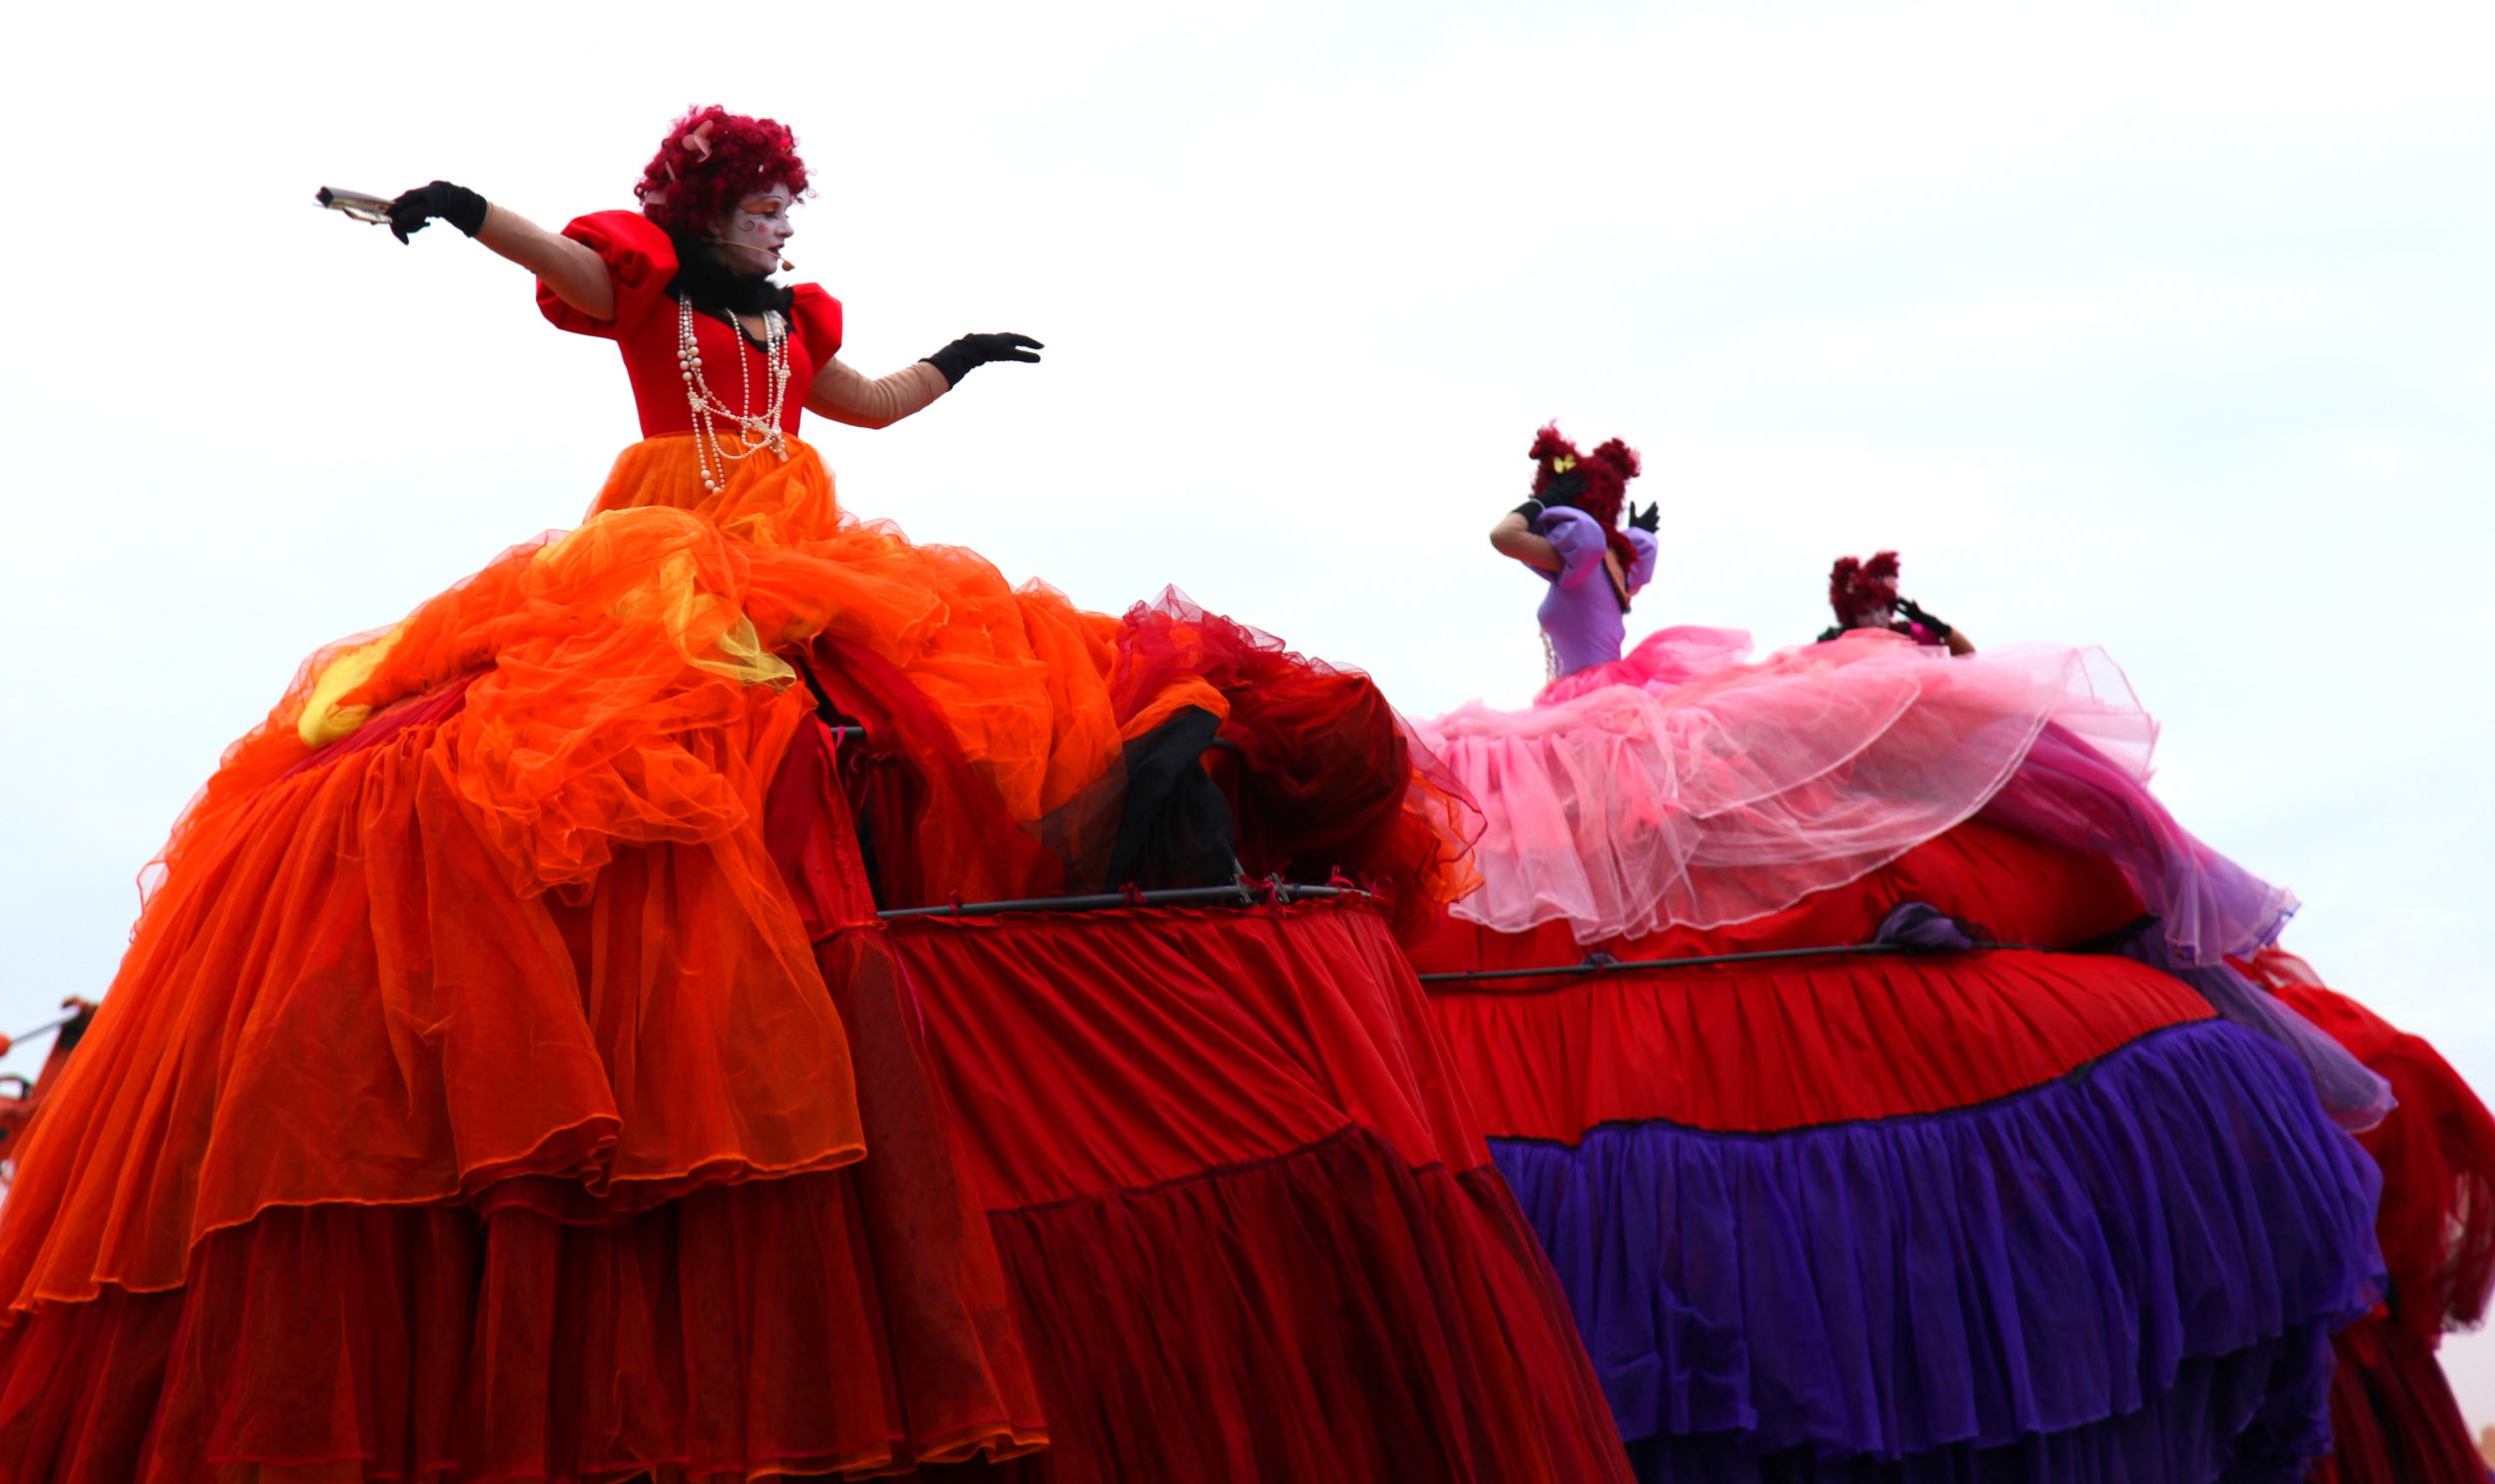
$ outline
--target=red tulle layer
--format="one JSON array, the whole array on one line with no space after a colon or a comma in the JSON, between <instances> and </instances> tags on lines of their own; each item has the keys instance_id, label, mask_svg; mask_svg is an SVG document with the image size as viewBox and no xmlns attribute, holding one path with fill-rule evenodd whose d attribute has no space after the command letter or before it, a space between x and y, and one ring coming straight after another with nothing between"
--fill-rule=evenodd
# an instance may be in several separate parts
<instances>
[{"instance_id":1,"label":"red tulle layer","mask_svg":"<svg viewBox=\"0 0 2495 1484\"><path fill-rule=\"evenodd\" d=\"M2158 1029L2214 1017L2210 1006L2179 981L2126 959L2002 951L1930 961L1898 957L1610 973L1534 994L1442 994L1434 1000L1437 1024L1484 1128L1494 1136L1574 1143L1600 1124L1660 1121L1709 1131L1762 1133L1963 1109L2047 1084Z\"/></svg>"},{"instance_id":2,"label":"red tulle layer","mask_svg":"<svg viewBox=\"0 0 2495 1484\"><path fill-rule=\"evenodd\" d=\"M1047 1440L1040 1416L969 1404L971 1378L902 1396L883 1309L867 1226L845 1175L765 1181L688 1196L624 1226L570 1226L532 1211L332 1206L273 1212L204 1242L184 1288L37 1309L0 1335L0 1478L62 1481L623 1479L654 1468L685 1479L742 1478L768 1471L877 1473L990 1448L1007 1455Z\"/></svg>"},{"instance_id":3,"label":"red tulle layer","mask_svg":"<svg viewBox=\"0 0 2495 1484\"><path fill-rule=\"evenodd\" d=\"M2470 1436L2467 1423L2431 1347L2379 1313L2341 1331L2334 1339L2335 1364L2329 1400L2333 1450L2314 1465L2313 1476L2320 1484L2485 1484L2489 1472Z\"/></svg>"},{"instance_id":4,"label":"red tulle layer","mask_svg":"<svg viewBox=\"0 0 2495 1484\"><path fill-rule=\"evenodd\" d=\"M2495 1280L2495 1117L2432 1046L2325 986L2304 960L2272 947L2242 967L2389 1083L2397 1103L2383 1120L2357 1137L2383 1173L2376 1232L2391 1285L2387 1307L2337 1335L2331 1402L2333 1452L2315 1471L2326 1484L2483 1484L2486 1473L2434 1351L2442 1331L2472 1326L2483 1318Z\"/></svg>"},{"instance_id":5,"label":"red tulle layer","mask_svg":"<svg viewBox=\"0 0 2495 1484\"><path fill-rule=\"evenodd\" d=\"M1145 1187L1294 1152L1355 1126L1370 1132L1413 1168L1439 1164L1460 1172L1486 1167L1487 1151L1428 1029L1424 999L1376 911L1330 902L1280 908L1130 911L897 920L891 934L926 1021L927 1040L970 1154L970 1171L990 1212Z\"/></svg>"},{"instance_id":6,"label":"red tulle layer","mask_svg":"<svg viewBox=\"0 0 2495 1484\"><path fill-rule=\"evenodd\" d=\"M834 1169L863 1155L841 1023L759 829L619 852L591 891L515 895L444 765L478 713L464 709L271 783L222 817L151 904L105 1006L30 1132L0 1231L0 1289L10 1309L181 1285L198 1242L277 1208L322 1204L522 1206L568 1220L618 1221L705 1186ZM805 709L802 695L752 688L730 720L684 740L752 811Z\"/></svg>"},{"instance_id":7,"label":"red tulle layer","mask_svg":"<svg viewBox=\"0 0 2495 1484\"><path fill-rule=\"evenodd\" d=\"M1174 589L1125 615L1114 694L1122 717L1143 720L1165 711L1188 677L1218 689L1229 709L1214 758L1232 805L1242 862L1252 875L1322 881L1337 869L1381 888L1397 909L1399 926L1415 926L1434 905L1454 902L1480 883L1465 850L1481 828L1480 814L1456 777L1426 749L1367 675L1298 655L1273 636L1205 610Z\"/></svg>"},{"instance_id":8,"label":"red tulle layer","mask_svg":"<svg viewBox=\"0 0 2495 1484\"><path fill-rule=\"evenodd\" d=\"M873 854L880 898L887 906L1111 889L1129 883L1136 859L1120 859L1119 844L1160 828L1177 837L1210 825L1228 842L1216 855L1221 880L1238 864L1254 876L1320 882L1341 871L1379 890L1408 927L1475 886L1465 849L1481 823L1459 783L1424 749L1366 675L1295 654L1274 637L1204 610L1172 591L1127 613L1113 637L1110 701L1125 756L1092 784L1059 799L1044 818L1023 821L958 744L952 720L901 669L836 634L817 637L805 654L811 678L839 714L862 725L873 765L852 771L852 792L876 826ZM1220 822L1186 815L1205 801L1170 787L1169 768L1195 769L1197 754L1157 756L1157 733L1191 708L1203 718L1201 760L1221 786Z\"/></svg>"},{"instance_id":9,"label":"red tulle layer","mask_svg":"<svg viewBox=\"0 0 2495 1484\"><path fill-rule=\"evenodd\" d=\"M926 1019L926 1037L1008 1264L1050 1415L1052 1450L1020 1466L1045 1479L1619 1479L1626 1461L1549 1269L1496 1177L1427 1022L1423 998L1374 908L1331 903L1232 912L1164 911L897 922L892 936Z\"/></svg>"},{"instance_id":10,"label":"red tulle layer","mask_svg":"<svg viewBox=\"0 0 2495 1484\"><path fill-rule=\"evenodd\" d=\"M1485 1130L1497 1136L1574 1142L1601 1123L1662 1120L1707 1130L1764 1132L1963 1108L2043 1084L2162 1027L2210 1017L2211 1007L2182 982L2123 958L1995 950L1934 961L1907 956L1819 958L1432 984L1435 1021ZM2115 867L1980 820L1961 825L1848 886L1818 893L1773 916L1713 930L1680 928L1597 945L1623 962L1869 942L1894 907L1911 900L1941 904L1976 921L1987 939L2045 946L2076 944L2122 928L2140 915L2140 903ZM1563 922L1506 935L1445 914L1411 952L1422 971L1498 971L1571 965L1585 954Z\"/></svg>"},{"instance_id":11,"label":"red tulle layer","mask_svg":"<svg viewBox=\"0 0 2495 1484\"><path fill-rule=\"evenodd\" d=\"M1618 959L1681 957L1870 942L1890 912L1905 902L1930 902L1971 925L1986 940L2062 949L2107 936L2133 925L2146 909L2117 866L2107 859L2057 848L2023 832L1979 818L1959 825L1844 887L1816 893L1774 914L1713 929L1677 928L1580 944L1567 922L1548 922L1520 932L1501 932L1449 912L1438 913L1406 947L1420 972L1504 970L1576 964L1590 952L1605 952ZM1466 993L1530 992L1558 981L1514 978L1467 986Z\"/></svg>"},{"instance_id":12,"label":"red tulle layer","mask_svg":"<svg viewBox=\"0 0 2495 1484\"><path fill-rule=\"evenodd\" d=\"M2382 1122L2357 1137L2383 1171L2383 1193L2376 1229L2393 1291L2393 1320L2412 1340L2428 1347L2443 1330L2470 1327L2484 1319L2495 1282L2495 1116L2430 1044L2391 1025L2347 996L2328 989L2299 957L2270 948L2246 965L2264 985L2390 1083L2398 1104Z\"/></svg>"},{"instance_id":13,"label":"red tulle layer","mask_svg":"<svg viewBox=\"0 0 2495 1484\"><path fill-rule=\"evenodd\" d=\"M0 1335L0 1478L621 1478L653 1468L702 1479L774 1470L869 1472L1042 1445L1047 1430L985 1215L964 1178L887 944L871 930L814 943L816 922L873 918L804 693L751 688L744 720L685 740L734 781L747 823L715 840L619 850L588 890L516 896L443 775L455 733L477 717L449 696L382 720L224 814L152 904L123 977L37 1123L0 1234L0 1264L15 1305ZM812 800L834 867L791 884L767 831L791 794Z\"/></svg>"},{"instance_id":14,"label":"red tulle layer","mask_svg":"<svg viewBox=\"0 0 2495 1484\"><path fill-rule=\"evenodd\" d=\"M1625 1481L1626 1461L1546 1263L1496 1172L1414 1168L1363 1130L1349 1129L1302 1152L1166 1184L997 1215L996 1225L1042 1373L1053 1442L1045 1453L964 1473L1053 1481L1207 1481L1211 1484Z\"/></svg>"}]
</instances>

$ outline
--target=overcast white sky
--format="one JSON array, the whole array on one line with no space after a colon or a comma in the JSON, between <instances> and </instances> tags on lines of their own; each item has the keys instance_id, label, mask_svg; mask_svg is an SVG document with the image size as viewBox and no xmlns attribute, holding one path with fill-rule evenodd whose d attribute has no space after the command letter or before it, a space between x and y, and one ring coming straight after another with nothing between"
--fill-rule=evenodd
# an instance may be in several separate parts
<instances>
[{"instance_id":1,"label":"overcast white sky","mask_svg":"<svg viewBox=\"0 0 2495 1484\"><path fill-rule=\"evenodd\" d=\"M136 905L132 879L194 787L318 643L385 623L518 539L575 521L635 423L613 349L545 326L518 271L440 228L407 248L309 205L320 184L389 194L440 175L549 224L617 205L681 108L713 100L793 123L819 184L789 254L849 306L851 361L879 373L974 327L1025 330L1050 344L1045 366L984 368L922 418L877 435L811 425L849 503L1115 610L1168 584L1328 658L1369 668L1407 713L1527 697L1539 676L1532 581L1488 553L1481 531L1521 496L1535 424L1637 443L1667 517L1662 572L1634 621L1748 625L1766 648L1810 636L1833 555L1902 548L1910 592L1978 638L2104 644L2167 726L2161 792L2210 841L2306 898L2287 945L2495 1090L2490 749L2495 734L2484 586L2495 479L2494 12L2483 5L1434 4L755 5L749 34L723 34L701 6L137 6L21 8L0 61L13 122L0 216L17 349L0 364L0 1031L108 982ZM2495 1344L2472 1338L2449 1356L2475 1420L2495 1423Z\"/></svg>"}]
</instances>

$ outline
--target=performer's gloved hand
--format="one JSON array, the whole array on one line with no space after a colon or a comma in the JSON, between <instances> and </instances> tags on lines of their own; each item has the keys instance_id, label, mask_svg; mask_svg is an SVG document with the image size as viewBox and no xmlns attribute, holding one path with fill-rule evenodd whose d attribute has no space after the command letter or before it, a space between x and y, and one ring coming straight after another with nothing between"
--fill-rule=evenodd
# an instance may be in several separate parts
<instances>
[{"instance_id":1,"label":"performer's gloved hand","mask_svg":"<svg viewBox=\"0 0 2495 1484\"><path fill-rule=\"evenodd\" d=\"M1528 525L1535 523L1544 515L1546 507L1540 499L1529 498L1513 510L1513 514L1523 516Z\"/></svg>"},{"instance_id":2,"label":"performer's gloved hand","mask_svg":"<svg viewBox=\"0 0 2495 1484\"><path fill-rule=\"evenodd\" d=\"M1631 501L1628 525L1631 529L1644 531L1650 534L1658 534L1660 530L1660 502L1650 503L1642 512Z\"/></svg>"},{"instance_id":3,"label":"performer's gloved hand","mask_svg":"<svg viewBox=\"0 0 2495 1484\"><path fill-rule=\"evenodd\" d=\"M1900 598L1897 603L1897 612L1909 621L1923 628L1936 640L1946 641L1953 632L1951 627L1923 609L1912 600Z\"/></svg>"},{"instance_id":4,"label":"performer's gloved hand","mask_svg":"<svg viewBox=\"0 0 2495 1484\"><path fill-rule=\"evenodd\" d=\"M412 234L421 230L433 219L446 220L473 240L483 227L489 205L483 197L466 188L439 180L396 197L387 208L391 231L402 244L408 243Z\"/></svg>"},{"instance_id":5,"label":"performer's gloved hand","mask_svg":"<svg viewBox=\"0 0 2495 1484\"><path fill-rule=\"evenodd\" d=\"M1042 343L1018 333L995 332L964 335L923 359L937 368L950 386L955 385L971 369L990 362L1007 360L1036 363L1040 358L1035 352L1046 347Z\"/></svg>"}]
</instances>

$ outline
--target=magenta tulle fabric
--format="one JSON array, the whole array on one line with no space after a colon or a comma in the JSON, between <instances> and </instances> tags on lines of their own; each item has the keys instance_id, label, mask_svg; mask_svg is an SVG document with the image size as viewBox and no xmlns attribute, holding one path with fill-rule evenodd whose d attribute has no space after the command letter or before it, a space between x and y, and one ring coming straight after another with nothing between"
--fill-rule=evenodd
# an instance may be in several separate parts
<instances>
[{"instance_id":1,"label":"magenta tulle fabric","mask_svg":"<svg viewBox=\"0 0 2495 1484\"><path fill-rule=\"evenodd\" d=\"M2017 771L2050 724L2137 785L2147 776L2156 729L2117 668L2099 651L2023 646L1959 659L1873 631L1741 664L1746 647L1734 631L1679 628L1655 636L1624 661L1563 679L1526 711L1498 711L1475 702L1420 728L1424 740L1475 796L1489 822L1476 850L1484 888L1455 907L1456 914L1503 933L1565 919L1583 944L1680 925L1705 928L1750 920L1873 870L1981 810Z\"/></svg>"}]
</instances>

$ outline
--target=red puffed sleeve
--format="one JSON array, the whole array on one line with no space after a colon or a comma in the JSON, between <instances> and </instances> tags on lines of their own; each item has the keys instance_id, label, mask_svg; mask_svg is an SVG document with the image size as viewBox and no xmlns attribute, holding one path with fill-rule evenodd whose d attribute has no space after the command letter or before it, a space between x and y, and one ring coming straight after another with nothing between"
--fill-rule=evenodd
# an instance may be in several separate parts
<instances>
[{"instance_id":1,"label":"red puffed sleeve","mask_svg":"<svg viewBox=\"0 0 2495 1484\"><path fill-rule=\"evenodd\" d=\"M815 283L794 285L791 312L795 332L809 354L813 367L823 367L835 357L842 344L843 312L841 303Z\"/></svg>"},{"instance_id":2,"label":"red puffed sleeve","mask_svg":"<svg viewBox=\"0 0 2495 1484\"><path fill-rule=\"evenodd\" d=\"M598 319L567 304L540 279L536 293L538 305L549 321L568 331L618 340L633 334L665 299L665 290L679 269L675 250L665 232L636 211L605 211L577 218L564 229L563 236L591 247L606 264L616 300L612 319ZM837 327L837 305L832 306Z\"/></svg>"}]
</instances>

